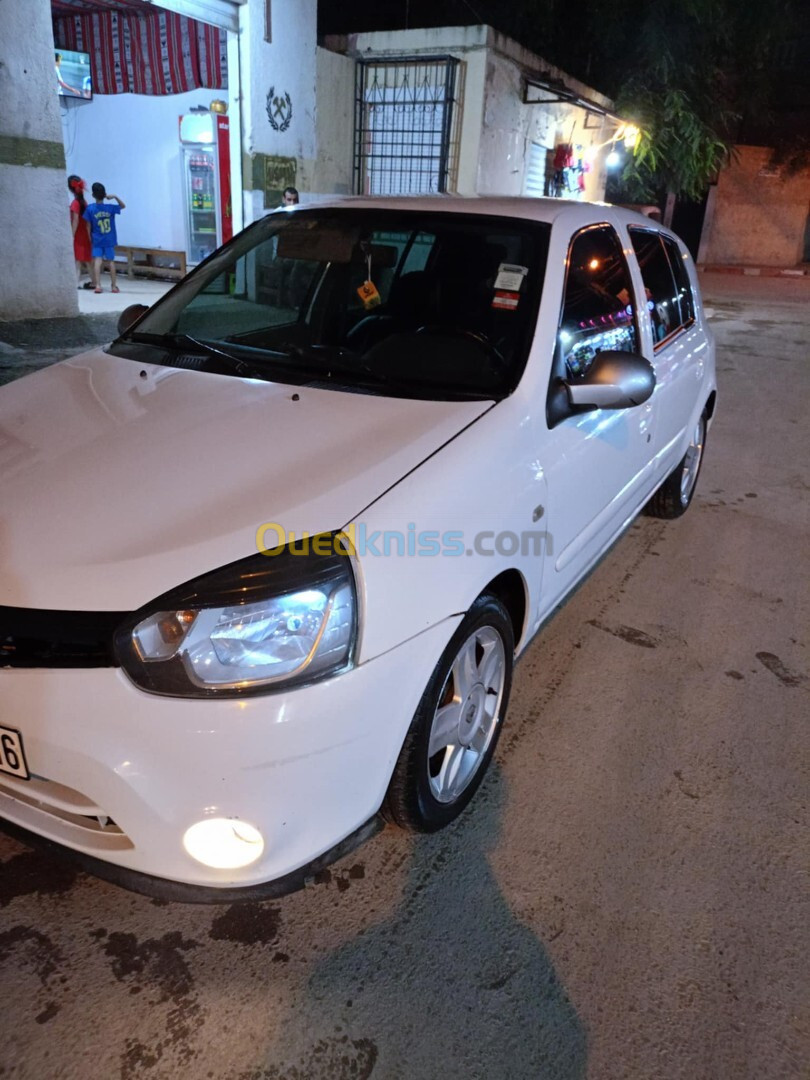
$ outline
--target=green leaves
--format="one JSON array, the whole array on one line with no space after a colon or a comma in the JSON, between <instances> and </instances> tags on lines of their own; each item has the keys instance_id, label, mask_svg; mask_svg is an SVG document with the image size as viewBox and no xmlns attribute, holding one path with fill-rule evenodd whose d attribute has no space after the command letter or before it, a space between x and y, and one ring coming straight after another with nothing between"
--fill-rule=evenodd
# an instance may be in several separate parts
<instances>
[{"instance_id":1,"label":"green leaves","mask_svg":"<svg viewBox=\"0 0 810 1080\"><path fill-rule=\"evenodd\" d=\"M625 168L622 179L632 201L649 201L662 189L691 198L699 198L730 153L730 141L721 133L730 129L734 116L728 110L716 109L710 120L703 119L688 93L677 87L663 87L652 91L635 86L621 100L621 114L632 116L641 128L641 135Z\"/></svg>"}]
</instances>

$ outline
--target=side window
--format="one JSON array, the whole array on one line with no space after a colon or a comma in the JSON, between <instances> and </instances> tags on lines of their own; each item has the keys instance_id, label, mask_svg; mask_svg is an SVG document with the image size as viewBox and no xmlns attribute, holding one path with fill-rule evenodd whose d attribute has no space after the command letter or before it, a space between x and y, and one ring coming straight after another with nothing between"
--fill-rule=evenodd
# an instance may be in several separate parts
<instances>
[{"instance_id":1,"label":"side window","mask_svg":"<svg viewBox=\"0 0 810 1080\"><path fill-rule=\"evenodd\" d=\"M654 344L661 342L680 326L681 321L675 281L659 232L630 227L629 232L633 248L638 261L645 290L647 306L651 316Z\"/></svg>"},{"instance_id":2,"label":"side window","mask_svg":"<svg viewBox=\"0 0 810 1080\"><path fill-rule=\"evenodd\" d=\"M399 270L401 275L412 272L424 270L426 266L435 241L435 235L421 232L414 237L413 242L410 246L404 263Z\"/></svg>"},{"instance_id":3,"label":"side window","mask_svg":"<svg viewBox=\"0 0 810 1080\"><path fill-rule=\"evenodd\" d=\"M559 332L559 343L569 377L586 374L597 353L601 351L637 351L637 341L631 281L619 238L611 226L603 225L584 230L575 236L570 246L564 299Z\"/></svg>"},{"instance_id":4,"label":"side window","mask_svg":"<svg viewBox=\"0 0 810 1080\"><path fill-rule=\"evenodd\" d=\"M693 293L684 261L684 256L675 241L668 237L662 236L663 242L668 252L676 284L678 299L680 307L680 318L682 325L686 325L694 320L695 315Z\"/></svg>"}]
</instances>

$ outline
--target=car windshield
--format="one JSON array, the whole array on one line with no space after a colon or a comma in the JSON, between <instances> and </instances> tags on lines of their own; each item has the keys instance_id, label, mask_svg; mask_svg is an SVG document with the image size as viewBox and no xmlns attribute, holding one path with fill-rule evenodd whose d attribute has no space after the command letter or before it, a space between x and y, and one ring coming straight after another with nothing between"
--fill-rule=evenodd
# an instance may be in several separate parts
<instances>
[{"instance_id":1,"label":"car windshield","mask_svg":"<svg viewBox=\"0 0 810 1080\"><path fill-rule=\"evenodd\" d=\"M291 383L424 398L500 398L514 390L526 363L542 287L548 244L547 224L474 214L347 207L273 213L244 231L174 288L111 348L116 354L165 364Z\"/></svg>"}]
</instances>

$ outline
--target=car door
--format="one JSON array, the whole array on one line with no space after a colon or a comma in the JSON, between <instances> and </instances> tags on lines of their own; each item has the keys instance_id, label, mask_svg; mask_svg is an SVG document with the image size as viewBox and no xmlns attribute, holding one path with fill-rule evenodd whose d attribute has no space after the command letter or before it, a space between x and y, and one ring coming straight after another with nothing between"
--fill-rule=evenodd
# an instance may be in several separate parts
<instances>
[{"instance_id":1,"label":"car door","mask_svg":"<svg viewBox=\"0 0 810 1080\"><path fill-rule=\"evenodd\" d=\"M637 407L616 410L596 409L555 421L549 412L547 475L549 504L549 525L554 547L554 574L548 574L544 588L544 605L566 593L649 495L652 469L651 463L655 413L652 399ZM603 223L579 230L570 240L550 393L561 378L574 381L585 374L599 351L639 351L639 333L632 281L622 245L613 224Z\"/></svg>"},{"instance_id":2,"label":"car door","mask_svg":"<svg viewBox=\"0 0 810 1080\"><path fill-rule=\"evenodd\" d=\"M661 480L675 467L682 455L685 435L693 416L703 365L702 357L707 347L705 336L695 321L694 302L684 260L689 257L672 238L654 228L631 225L627 230L637 260L646 297L647 318L642 321L641 351L653 365L656 376L656 433L654 443L657 474Z\"/></svg>"}]
</instances>

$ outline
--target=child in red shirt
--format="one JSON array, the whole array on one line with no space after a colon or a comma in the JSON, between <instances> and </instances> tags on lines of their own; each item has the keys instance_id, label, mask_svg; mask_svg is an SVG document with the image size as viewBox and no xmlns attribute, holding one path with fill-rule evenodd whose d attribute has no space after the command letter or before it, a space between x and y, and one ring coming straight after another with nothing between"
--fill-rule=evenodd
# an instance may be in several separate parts
<instances>
[{"instance_id":1,"label":"child in red shirt","mask_svg":"<svg viewBox=\"0 0 810 1080\"><path fill-rule=\"evenodd\" d=\"M79 283L84 268L90 279L78 288L93 289L95 285L91 259L90 228L89 223L82 219L87 205L84 192L86 186L84 181L73 173L67 180L68 188L75 197L70 205L70 216L77 276Z\"/></svg>"}]
</instances>

